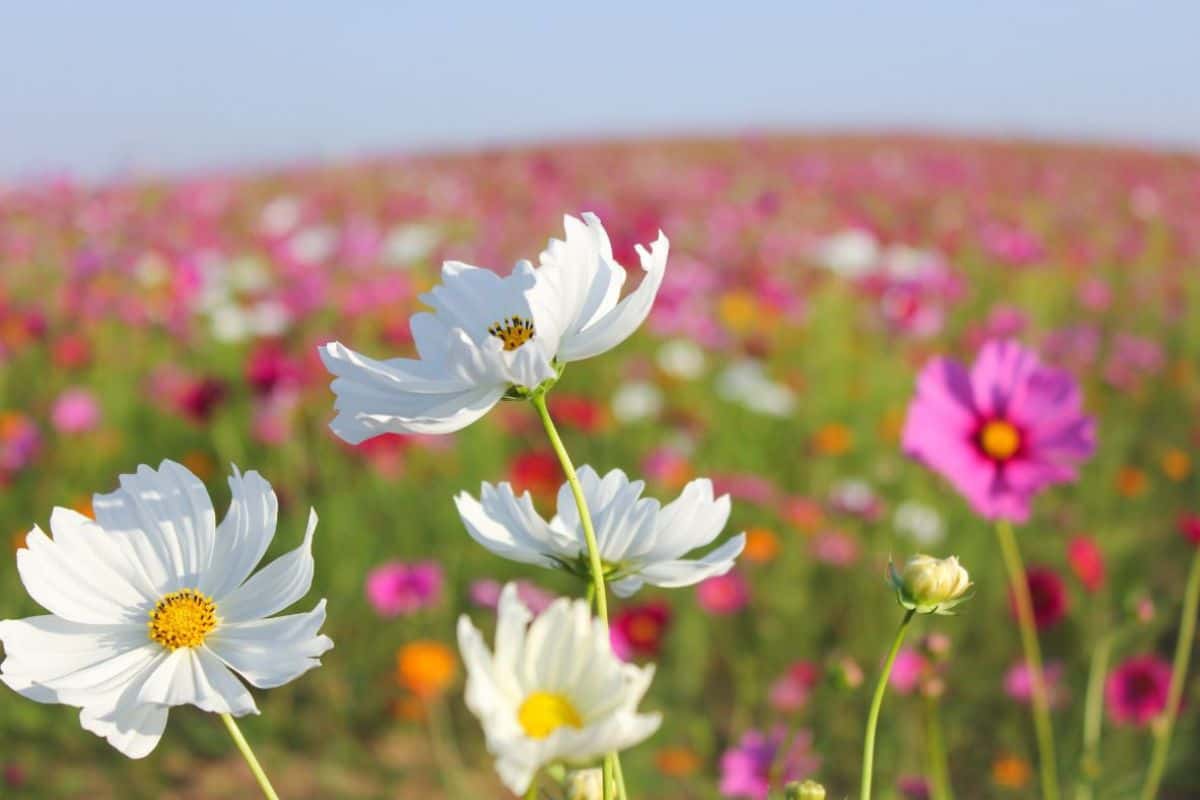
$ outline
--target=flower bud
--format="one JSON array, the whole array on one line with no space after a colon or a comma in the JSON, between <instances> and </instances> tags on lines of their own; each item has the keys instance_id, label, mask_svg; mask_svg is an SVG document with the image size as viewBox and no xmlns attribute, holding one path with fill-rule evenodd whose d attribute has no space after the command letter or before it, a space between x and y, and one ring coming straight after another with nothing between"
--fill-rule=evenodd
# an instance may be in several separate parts
<instances>
[{"instance_id":1,"label":"flower bud","mask_svg":"<svg viewBox=\"0 0 1200 800\"><path fill-rule=\"evenodd\" d=\"M825 800L826 796L826 790L822 785L812 780L806 780L802 782L790 782L785 788L785 800Z\"/></svg>"},{"instance_id":2,"label":"flower bud","mask_svg":"<svg viewBox=\"0 0 1200 800\"><path fill-rule=\"evenodd\" d=\"M971 585L967 571L960 565L956 557L941 559L926 555L916 555L911 557L899 573L893 565L889 563L889 579L898 596L900 604L905 608L923 614L949 614L953 608L966 599Z\"/></svg>"},{"instance_id":3,"label":"flower bud","mask_svg":"<svg viewBox=\"0 0 1200 800\"><path fill-rule=\"evenodd\" d=\"M603 774L601 768L590 768L572 772L568 775L566 783L566 800L602 800L603 794Z\"/></svg>"}]
</instances>

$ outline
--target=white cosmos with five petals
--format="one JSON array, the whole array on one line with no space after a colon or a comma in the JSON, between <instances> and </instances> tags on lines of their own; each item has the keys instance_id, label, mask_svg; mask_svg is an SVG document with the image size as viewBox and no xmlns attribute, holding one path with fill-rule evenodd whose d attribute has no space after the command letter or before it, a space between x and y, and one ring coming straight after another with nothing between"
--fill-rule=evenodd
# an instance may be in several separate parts
<instances>
[{"instance_id":1,"label":"white cosmos with five petals","mask_svg":"<svg viewBox=\"0 0 1200 800\"><path fill-rule=\"evenodd\" d=\"M618 468L601 477L586 464L577 471L592 519L600 557L608 573L609 585L618 596L629 597L646 583L663 587L687 586L729 571L745 546L745 535L739 534L697 560L682 558L687 552L710 544L722 531L731 512L728 494L716 499L710 480L698 479L687 484L678 499L662 507L656 499L641 498L644 482L631 480ZM495 554L516 561L544 566L586 569L587 547L578 511L569 484L564 483L557 494L557 515L547 523L536 511L528 491L517 497L507 482L496 486L483 482L480 501L463 491L454 499L460 515L471 537Z\"/></svg>"},{"instance_id":2,"label":"white cosmos with five petals","mask_svg":"<svg viewBox=\"0 0 1200 800\"><path fill-rule=\"evenodd\" d=\"M559 598L535 619L519 599L516 584L506 584L500 596L494 652L489 652L481 635L465 614L458 621L458 641L467 672L465 703L482 723L489 752L495 757L497 772L510 791L523 796L539 768L556 762L582 763L632 746L651 736L661 724L661 714L639 714L636 708L652 682L654 666L640 667L620 661L610 647L607 626L591 616L587 601Z\"/></svg>"},{"instance_id":3,"label":"white cosmos with five petals","mask_svg":"<svg viewBox=\"0 0 1200 800\"><path fill-rule=\"evenodd\" d=\"M0 666L0 680L29 699L79 707L81 725L133 759L148 755L160 741L171 706L190 704L210 712L240 716L258 712L254 699L235 673L257 688L277 688L315 667L333 642L318 632L325 619L324 599L310 612L271 617L308 593L314 570L311 544L318 517L311 511L303 543L251 576L274 537L278 502L269 484L256 472L234 473L229 480L233 495L229 512L219 526L206 488L188 469L165 460L156 471L143 464L134 475L121 475L119 490L94 496L95 520L64 508L55 508L50 519L53 540L35 526L17 556L18 571L28 593L51 614L0 622L0 637L7 657ZM199 645L168 648L151 637L149 620L161 598L190 588L215 602L216 623Z\"/></svg>"},{"instance_id":4,"label":"white cosmos with five petals","mask_svg":"<svg viewBox=\"0 0 1200 800\"><path fill-rule=\"evenodd\" d=\"M338 436L354 445L380 433L447 433L459 430L483 416L513 387L532 389L557 375L556 366L601 354L627 339L647 317L664 275L670 242L661 232L650 248L636 247L645 274L636 290L619 300L627 273L614 259L608 235L597 217L585 213L582 220L565 216L566 240L551 239L536 268L527 261L519 262L508 277L460 262L445 262L439 285L420 297L433 311L413 315L410 325L418 359L373 360L333 341L320 347L321 360L336 379L332 382L338 414L330 426ZM532 335L505 340L491 331L515 319L532 325Z\"/></svg>"}]
</instances>

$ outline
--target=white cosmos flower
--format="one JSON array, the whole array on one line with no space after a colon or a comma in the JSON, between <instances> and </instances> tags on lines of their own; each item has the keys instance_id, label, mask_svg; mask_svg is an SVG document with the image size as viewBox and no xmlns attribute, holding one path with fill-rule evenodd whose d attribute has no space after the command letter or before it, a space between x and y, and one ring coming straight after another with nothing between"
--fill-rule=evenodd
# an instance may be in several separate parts
<instances>
[{"instance_id":1,"label":"white cosmos flower","mask_svg":"<svg viewBox=\"0 0 1200 800\"><path fill-rule=\"evenodd\" d=\"M362 355L335 341L320 347L321 359L336 378L332 383L338 414L330 426L338 436L353 444L385 432L447 433L459 430L481 417L512 388L531 390L558 375L559 366L610 350L631 335L647 316L663 278L669 245L662 232L649 250L637 247L645 275L637 289L619 301L626 271L614 260L608 235L596 216L584 213L583 220L565 216L566 240L552 239L535 269L528 261L519 262L508 277L457 261L443 264L442 282L420 298L433 310L412 316L410 327L419 358L379 361Z\"/></svg>"},{"instance_id":2,"label":"white cosmos flower","mask_svg":"<svg viewBox=\"0 0 1200 800\"><path fill-rule=\"evenodd\" d=\"M239 716L258 712L254 699L234 672L259 689L284 685L315 666L333 643L318 632L325 619L324 599L310 612L268 618L300 599L310 588L314 566L310 545L318 517L311 511L303 544L250 576L274 536L278 503L270 486L257 472L235 473L229 480L233 496L229 512L219 525L204 485L183 466L165 460L157 471L142 465L136 475L122 475L116 492L94 495L95 521L73 511L57 507L51 515L52 540L35 526L17 556L18 570L27 592L51 614L0 622L0 637L7 657L0 667L0 680L33 701L79 706L81 724L133 759L145 756L159 743L171 706L190 704L210 712Z\"/></svg>"},{"instance_id":3,"label":"white cosmos flower","mask_svg":"<svg viewBox=\"0 0 1200 800\"><path fill-rule=\"evenodd\" d=\"M655 733L661 722L660 714L638 714L636 709L653 678L654 666L640 667L620 661L612 651L606 626L591 616L587 601L559 598L531 623L532 613L520 602L515 584L505 585L500 598L494 652L488 650L481 635L465 614L458 621L458 639L467 672L465 702L482 724L489 752L496 758L496 770L507 788L523 796L539 768L556 762L585 763L606 754L631 747Z\"/></svg>"},{"instance_id":4,"label":"white cosmos flower","mask_svg":"<svg viewBox=\"0 0 1200 800\"><path fill-rule=\"evenodd\" d=\"M656 499L641 498L644 482L632 481L618 468L601 478L590 466L583 466L578 472L595 531L599 553L614 593L627 598L647 583L663 587L687 586L729 571L746 543L744 534L737 535L697 560L681 558L690 551L709 544L722 532L731 511L728 494L715 499L711 481L702 478L688 483L679 498L663 507ZM507 482L494 486L484 481L481 490L482 503L463 491L454 500L470 536L495 554L520 562L560 568L582 575L589 575L587 549L578 511L568 483L561 486L557 500L558 514L547 523L536 511L528 491L517 497Z\"/></svg>"}]
</instances>

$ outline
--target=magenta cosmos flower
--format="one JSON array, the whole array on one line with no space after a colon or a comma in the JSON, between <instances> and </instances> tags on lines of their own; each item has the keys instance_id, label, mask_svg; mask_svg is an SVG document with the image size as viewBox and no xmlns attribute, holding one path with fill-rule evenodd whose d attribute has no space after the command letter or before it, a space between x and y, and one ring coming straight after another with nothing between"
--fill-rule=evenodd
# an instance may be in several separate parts
<instances>
[{"instance_id":1,"label":"magenta cosmos flower","mask_svg":"<svg viewBox=\"0 0 1200 800\"><path fill-rule=\"evenodd\" d=\"M616 613L610 628L610 635L613 651L624 661L631 661L637 658L654 658L658 656L666 633L671 623L672 613L670 606L661 600L627 607Z\"/></svg>"},{"instance_id":2,"label":"magenta cosmos flower","mask_svg":"<svg viewBox=\"0 0 1200 800\"><path fill-rule=\"evenodd\" d=\"M777 726L767 733L751 730L746 732L737 746L725 751L720 762L721 777L719 790L723 796L731 798L750 798L754 800L766 800L772 788L780 788L789 781L801 780L816 772L821 762L820 757L812 752L812 733L807 730L799 730L789 744L784 726Z\"/></svg>"},{"instance_id":3,"label":"magenta cosmos flower","mask_svg":"<svg viewBox=\"0 0 1200 800\"><path fill-rule=\"evenodd\" d=\"M1044 366L1035 353L1013 341L990 341L983 346L970 369L946 358L936 358L924 367L917 380L916 394L909 407L902 438L903 450L949 480L984 518L1023 522L1028 518L1031 498L1044 487L1076 479L1077 465L1093 453L1095 440L1093 419L1083 414L1080 388L1068 372Z\"/></svg>"},{"instance_id":4,"label":"magenta cosmos flower","mask_svg":"<svg viewBox=\"0 0 1200 800\"><path fill-rule=\"evenodd\" d=\"M1172 670L1170 664L1153 654L1131 657L1117 667L1109 677L1106 687L1106 698L1109 715L1118 724L1140 726L1147 725L1166 709Z\"/></svg>"},{"instance_id":5,"label":"magenta cosmos flower","mask_svg":"<svg viewBox=\"0 0 1200 800\"><path fill-rule=\"evenodd\" d=\"M409 614L436 603L440 596L443 580L442 568L436 562L426 561L411 564L392 562L379 566L368 573L365 586L367 598L378 614L387 617Z\"/></svg>"}]
</instances>

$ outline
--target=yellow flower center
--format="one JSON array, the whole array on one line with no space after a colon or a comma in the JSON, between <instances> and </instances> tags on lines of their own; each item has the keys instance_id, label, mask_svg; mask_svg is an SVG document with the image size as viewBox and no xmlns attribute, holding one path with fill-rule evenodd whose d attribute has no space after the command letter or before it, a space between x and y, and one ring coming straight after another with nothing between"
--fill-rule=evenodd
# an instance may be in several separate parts
<instances>
[{"instance_id":1,"label":"yellow flower center","mask_svg":"<svg viewBox=\"0 0 1200 800\"><path fill-rule=\"evenodd\" d=\"M534 327L532 321L514 315L508 319L495 323L488 328L488 332L501 340L505 351L513 351L534 337Z\"/></svg>"},{"instance_id":2,"label":"yellow flower center","mask_svg":"<svg viewBox=\"0 0 1200 800\"><path fill-rule=\"evenodd\" d=\"M980 445L985 453L991 458L1002 461L1011 458L1017 451L1021 444L1020 434L1016 427L1004 420L992 420L985 424L979 436Z\"/></svg>"},{"instance_id":3,"label":"yellow flower center","mask_svg":"<svg viewBox=\"0 0 1200 800\"><path fill-rule=\"evenodd\" d=\"M148 625L150 638L167 649L173 651L182 647L191 648L200 646L217 625L216 606L212 599L194 589L183 589L166 595L160 599L151 613Z\"/></svg>"},{"instance_id":4,"label":"yellow flower center","mask_svg":"<svg viewBox=\"0 0 1200 800\"><path fill-rule=\"evenodd\" d=\"M544 739L561 727L568 726L578 729L583 727L582 718L570 699L558 693L535 691L526 697L517 712L519 722L527 735L534 739Z\"/></svg>"}]
</instances>

